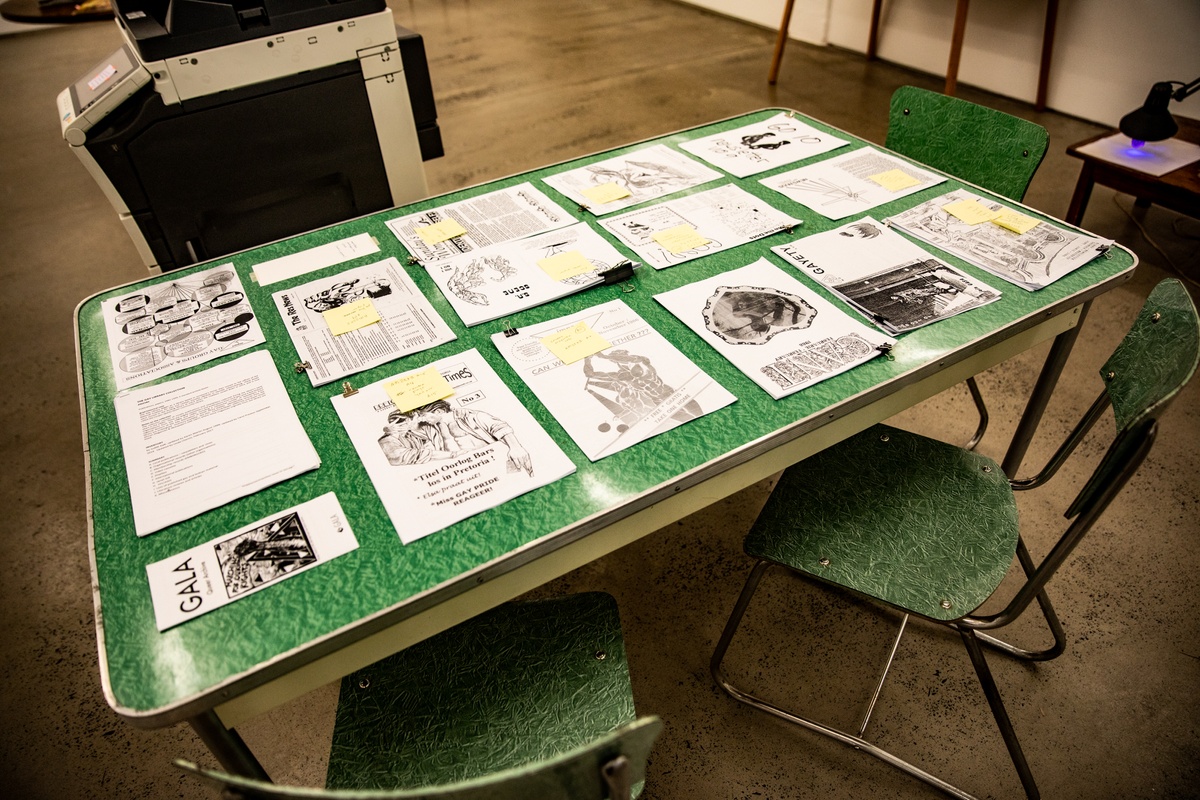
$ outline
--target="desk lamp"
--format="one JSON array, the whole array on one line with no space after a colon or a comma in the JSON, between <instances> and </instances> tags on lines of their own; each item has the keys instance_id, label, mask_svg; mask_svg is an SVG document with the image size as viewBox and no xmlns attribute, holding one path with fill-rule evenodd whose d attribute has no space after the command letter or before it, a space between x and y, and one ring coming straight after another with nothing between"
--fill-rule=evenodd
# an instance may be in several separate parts
<instances>
[{"instance_id":1,"label":"desk lamp","mask_svg":"<svg viewBox=\"0 0 1200 800\"><path fill-rule=\"evenodd\" d=\"M1200 88L1200 77L1188 84L1175 81L1154 83L1142 107L1131 112L1122 118L1119 125L1120 131L1131 138L1134 148L1140 148L1148 141L1157 141L1170 138L1177 132L1178 126L1168 109L1168 105L1171 100L1180 101ZM1173 88L1178 84L1179 88Z\"/></svg>"}]
</instances>

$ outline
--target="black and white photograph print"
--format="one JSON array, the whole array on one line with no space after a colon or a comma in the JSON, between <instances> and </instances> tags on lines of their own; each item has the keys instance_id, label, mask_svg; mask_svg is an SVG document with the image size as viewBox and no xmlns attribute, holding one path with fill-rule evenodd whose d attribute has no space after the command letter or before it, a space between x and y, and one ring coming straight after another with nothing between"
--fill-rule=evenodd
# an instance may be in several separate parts
<instances>
[{"instance_id":1,"label":"black and white photograph print","mask_svg":"<svg viewBox=\"0 0 1200 800\"><path fill-rule=\"evenodd\" d=\"M706 328L730 344L762 345L784 331L807 329L816 317L817 311L800 296L782 291L762 287L742 286L720 286L709 299L703 313Z\"/></svg>"},{"instance_id":2,"label":"black and white photograph print","mask_svg":"<svg viewBox=\"0 0 1200 800\"><path fill-rule=\"evenodd\" d=\"M863 279L835 285L831 287L863 310L875 321L895 332L911 330L954 314L966 306L975 307L999 298L999 292L983 284L972 281L934 257L901 265Z\"/></svg>"},{"instance_id":3,"label":"black and white photograph print","mask_svg":"<svg viewBox=\"0 0 1200 800\"><path fill-rule=\"evenodd\" d=\"M233 598L247 591L267 584L297 569L317 562L317 557L298 512L292 512L263 523L214 546L228 597Z\"/></svg>"}]
</instances>

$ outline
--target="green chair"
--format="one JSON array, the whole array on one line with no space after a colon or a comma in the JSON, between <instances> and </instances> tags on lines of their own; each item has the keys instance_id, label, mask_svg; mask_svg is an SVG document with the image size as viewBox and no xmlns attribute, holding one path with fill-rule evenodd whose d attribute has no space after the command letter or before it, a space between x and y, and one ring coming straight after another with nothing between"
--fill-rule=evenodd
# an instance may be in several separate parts
<instances>
[{"instance_id":1,"label":"green chair","mask_svg":"<svg viewBox=\"0 0 1200 800\"><path fill-rule=\"evenodd\" d=\"M1049 138L1045 128L1021 118L964 100L911 86L903 86L892 94L885 147L962 180L1017 201L1022 199L1047 150ZM985 434L989 420L988 412L975 378L971 377L965 382L980 416L979 426L966 447L973 450Z\"/></svg>"},{"instance_id":2,"label":"green chair","mask_svg":"<svg viewBox=\"0 0 1200 800\"><path fill-rule=\"evenodd\" d=\"M1045 585L1137 469L1154 442L1161 414L1195 371L1200 353L1200 320L1190 297L1179 280L1162 281L1151 293L1133 327L1101 370L1105 388L1037 477L1010 481L994 461L968 450L879 424L786 470L747 537L743 548L756 561L711 659L711 671L716 682L736 700L866 752L959 798L972 796L863 738L910 615L956 631L964 644L1028 797L1040 796L985 659L982 645L1031 662L1054 658L1065 649L1065 635L1053 616L1054 645L1044 650L1024 650L989 634L1015 621L1035 598L1041 603ZM900 629L856 731L845 731L786 710L730 683L721 664L763 575L774 564L900 611ZM1111 405L1115 419L1116 437L1065 515L1070 524L1043 560L1024 569L1026 580L998 613L979 613L1009 571L1015 552L1029 555L1019 535L1014 491L1035 488L1052 477Z\"/></svg>"},{"instance_id":3,"label":"green chair","mask_svg":"<svg viewBox=\"0 0 1200 800\"><path fill-rule=\"evenodd\" d=\"M349 676L342 681L325 789L288 787L200 768L183 760L175 763L224 787L226 798L322 798L416 800L622 799L637 795L651 746L663 726L656 717L636 718L616 602L606 593L585 593L557 599L506 604Z\"/></svg>"}]
</instances>

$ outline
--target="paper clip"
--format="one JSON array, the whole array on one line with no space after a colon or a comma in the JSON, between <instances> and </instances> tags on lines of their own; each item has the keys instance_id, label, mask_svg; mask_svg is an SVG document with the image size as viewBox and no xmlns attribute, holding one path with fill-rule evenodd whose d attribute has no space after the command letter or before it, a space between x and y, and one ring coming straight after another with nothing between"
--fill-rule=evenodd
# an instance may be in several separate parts
<instances>
[{"instance_id":1,"label":"paper clip","mask_svg":"<svg viewBox=\"0 0 1200 800\"><path fill-rule=\"evenodd\" d=\"M518 335L519 331L511 325L510 320L504 319L502 323L504 327L502 332L506 338L510 338L514 336Z\"/></svg>"},{"instance_id":2,"label":"paper clip","mask_svg":"<svg viewBox=\"0 0 1200 800\"><path fill-rule=\"evenodd\" d=\"M342 385L342 396L345 398L350 397L358 393L358 390L354 388L349 381L344 381Z\"/></svg>"},{"instance_id":3,"label":"paper clip","mask_svg":"<svg viewBox=\"0 0 1200 800\"><path fill-rule=\"evenodd\" d=\"M301 361L294 364L294 369L297 374L302 374L312 367L311 366L310 362L305 361Z\"/></svg>"}]
</instances>

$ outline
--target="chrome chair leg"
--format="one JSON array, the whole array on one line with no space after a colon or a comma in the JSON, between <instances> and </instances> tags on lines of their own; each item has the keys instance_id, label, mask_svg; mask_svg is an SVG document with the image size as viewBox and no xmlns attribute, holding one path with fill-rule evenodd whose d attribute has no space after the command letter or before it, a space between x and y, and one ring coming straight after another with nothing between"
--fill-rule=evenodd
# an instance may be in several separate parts
<instances>
[{"instance_id":1,"label":"chrome chair leg","mask_svg":"<svg viewBox=\"0 0 1200 800\"><path fill-rule=\"evenodd\" d=\"M979 424L971 439L964 446L965 450L974 450L981 441L985 434L989 423L989 414L977 382L974 376L967 378L965 382L973 400L979 415Z\"/></svg>"},{"instance_id":2,"label":"chrome chair leg","mask_svg":"<svg viewBox=\"0 0 1200 800\"><path fill-rule=\"evenodd\" d=\"M861 720L858 737L815 720L785 710L732 684L726 679L722 666L723 660L752 598L763 576L774 563L760 560L753 567L718 642L710 662L710 672L719 687L737 701L866 753L960 800L978 800L973 796L865 739L861 735L865 730L908 620L908 615L904 616L900 629L890 651L888 662L876 686L867 711Z\"/></svg>"},{"instance_id":3,"label":"chrome chair leg","mask_svg":"<svg viewBox=\"0 0 1200 800\"><path fill-rule=\"evenodd\" d=\"M1039 800L1040 794L1022 750L980 645L974 632L968 629L959 629L960 633L1001 734L1028 798L1032 800Z\"/></svg>"},{"instance_id":4,"label":"chrome chair leg","mask_svg":"<svg viewBox=\"0 0 1200 800\"><path fill-rule=\"evenodd\" d=\"M1030 650L1018 647L997 637L981 632L976 632L976 639L995 650L1026 661L1050 661L1065 652L1066 644L1066 633L1044 588L1036 598L1044 619L1054 638L1054 643L1050 647L1040 650ZM1022 537L1018 536L1016 551L1017 557L1026 575L1031 576L1035 569L1035 565Z\"/></svg>"}]
</instances>

